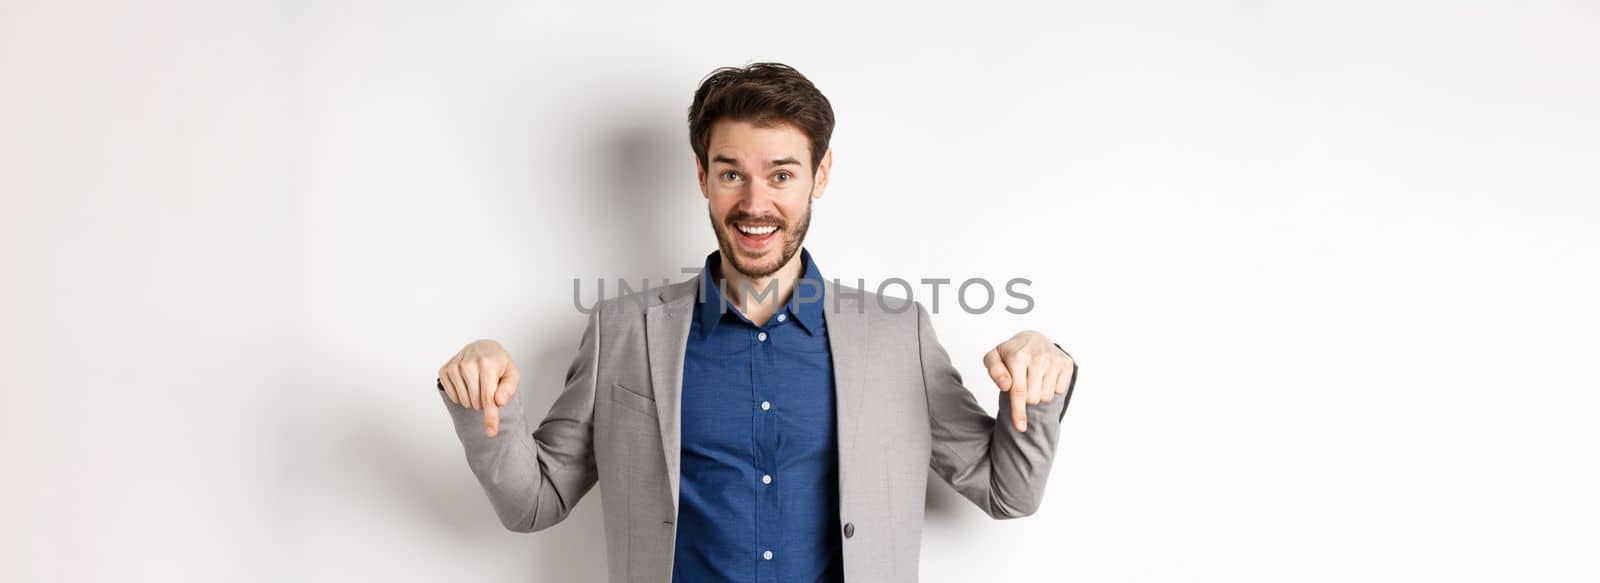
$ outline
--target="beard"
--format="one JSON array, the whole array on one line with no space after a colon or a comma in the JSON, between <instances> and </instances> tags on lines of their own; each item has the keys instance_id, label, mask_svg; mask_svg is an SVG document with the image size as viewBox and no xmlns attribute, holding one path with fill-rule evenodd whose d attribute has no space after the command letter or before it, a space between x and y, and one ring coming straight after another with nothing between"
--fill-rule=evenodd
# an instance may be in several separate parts
<instances>
[{"instance_id":1,"label":"beard","mask_svg":"<svg viewBox=\"0 0 1600 583\"><path fill-rule=\"evenodd\" d=\"M795 228L791 228L791 224L777 220L773 217L758 217L738 211L732 212L724 222L719 225L714 216L710 216L721 253L738 272L750 278L768 277L787 264L799 250L809 227L813 199L808 197L805 213L800 218ZM778 224L779 248L779 258L765 260L741 255L731 233L736 230L735 223L754 219L766 219L765 224ZM708 205L708 216L712 213Z\"/></svg>"}]
</instances>

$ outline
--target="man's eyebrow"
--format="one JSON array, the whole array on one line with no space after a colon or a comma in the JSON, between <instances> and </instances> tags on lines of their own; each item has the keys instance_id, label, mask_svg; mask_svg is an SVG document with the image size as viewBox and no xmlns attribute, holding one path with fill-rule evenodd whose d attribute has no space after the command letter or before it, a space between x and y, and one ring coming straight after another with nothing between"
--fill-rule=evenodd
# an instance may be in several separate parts
<instances>
[{"instance_id":1,"label":"man's eyebrow","mask_svg":"<svg viewBox=\"0 0 1600 583\"><path fill-rule=\"evenodd\" d=\"M769 161L767 164L768 167L774 167L784 165L800 165L799 161L791 157L784 157ZM719 162L728 164L737 167L741 166L739 162L733 158L723 155L717 155L712 158L713 163Z\"/></svg>"}]
</instances>

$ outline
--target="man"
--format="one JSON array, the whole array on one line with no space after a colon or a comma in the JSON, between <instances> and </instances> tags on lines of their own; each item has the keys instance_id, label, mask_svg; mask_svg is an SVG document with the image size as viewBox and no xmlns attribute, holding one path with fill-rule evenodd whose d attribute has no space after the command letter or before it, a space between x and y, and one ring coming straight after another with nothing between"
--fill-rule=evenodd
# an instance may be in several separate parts
<instances>
[{"instance_id":1,"label":"man","mask_svg":"<svg viewBox=\"0 0 1600 583\"><path fill-rule=\"evenodd\" d=\"M999 394L1002 420L985 414L940 346L923 306L828 282L803 244L813 201L824 193L831 168L832 105L803 75L778 63L715 70L698 88L689 111L690 138L717 245L696 277L637 296L605 299L592 311L563 390L538 428L529 434L518 391L520 371L500 344L484 339L468 345L441 367L437 384L473 471L506 529L521 532L539 531L560 522L598 481L601 486L611 581L916 581L928 467L995 519L1026 516L1038 509L1077 369L1074 359L1040 333L1024 330L983 355Z\"/></svg>"}]
</instances>

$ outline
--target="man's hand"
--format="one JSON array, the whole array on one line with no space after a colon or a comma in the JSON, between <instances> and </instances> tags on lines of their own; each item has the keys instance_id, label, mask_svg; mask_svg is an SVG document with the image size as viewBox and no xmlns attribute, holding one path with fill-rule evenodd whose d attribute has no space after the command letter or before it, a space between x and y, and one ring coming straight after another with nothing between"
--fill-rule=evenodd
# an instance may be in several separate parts
<instances>
[{"instance_id":1,"label":"man's hand","mask_svg":"<svg viewBox=\"0 0 1600 583\"><path fill-rule=\"evenodd\" d=\"M1026 431L1026 405L1052 402L1055 396L1066 392L1076 366L1074 360L1041 333L1026 329L985 354L983 361L991 377L1002 392L1010 391L1014 426L1020 432Z\"/></svg>"},{"instance_id":2,"label":"man's hand","mask_svg":"<svg viewBox=\"0 0 1600 583\"><path fill-rule=\"evenodd\" d=\"M498 408L506 404L516 392L520 374L509 355L499 343L493 340L483 339L468 344L438 370L438 378L450 400L458 405L483 411L488 437L497 436L499 419Z\"/></svg>"}]
</instances>

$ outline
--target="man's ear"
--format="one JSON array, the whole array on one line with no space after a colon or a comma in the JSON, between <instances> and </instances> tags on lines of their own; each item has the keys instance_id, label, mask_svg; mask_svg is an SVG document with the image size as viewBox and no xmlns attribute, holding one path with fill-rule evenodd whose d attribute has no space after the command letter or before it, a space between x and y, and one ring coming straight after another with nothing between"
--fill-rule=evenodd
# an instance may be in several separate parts
<instances>
[{"instance_id":1,"label":"man's ear","mask_svg":"<svg viewBox=\"0 0 1600 583\"><path fill-rule=\"evenodd\" d=\"M832 151L831 146L826 152L819 164L816 173L816 178L812 194L813 199L820 198L823 194L827 186L831 173Z\"/></svg>"},{"instance_id":2,"label":"man's ear","mask_svg":"<svg viewBox=\"0 0 1600 583\"><path fill-rule=\"evenodd\" d=\"M703 197L709 200L709 193L706 182L707 176L707 172L698 154L694 155L694 162L697 169L697 180Z\"/></svg>"}]
</instances>

